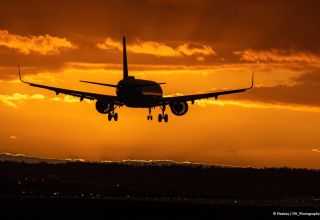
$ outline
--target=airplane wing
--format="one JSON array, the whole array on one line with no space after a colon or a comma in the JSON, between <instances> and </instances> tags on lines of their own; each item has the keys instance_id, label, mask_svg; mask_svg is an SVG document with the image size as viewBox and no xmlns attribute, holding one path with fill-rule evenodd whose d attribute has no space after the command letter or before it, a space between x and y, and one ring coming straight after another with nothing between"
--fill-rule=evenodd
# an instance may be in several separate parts
<instances>
[{"instance_id":1,"label":"airplane wing","mask_svg":"<svg viewBox=\"0 0 320 220\"><path fill-rule=\"evenodd\" d=\"M61 88L44 85L27 82L22 79L20 71L20 67L19 69L19 73L20 81L27 84L31 86L45 89L50 90L55 92L57 96L59 93L63 94L78 97L79 97L81 102L83 99L96 100L103 100L114 103L114 104L118 105L122 105L122 103L118 100L117 96L115 96L100 94L87 92L72 90Z\"/></svg>"},{"instance_id":2,"label":"airplane wing","mask_svg":"<svg viewBox=\"0 0 320 220\"><path fill-rule=\"evenodd\" d=\"M160 105L174 103L172 102L190 101L194 102L196 100L205 99L214 97L215 99L219 98L217 97L223 95L238 93L240 92L244 92L252 88L253 88L254 82L254 75L252 75L252 79L251 86L246 88L239 89L233 90L229 90L213 92L200 94L189 95L181 96L167 97L163 97L159 102Z\"/></svg>"}]
</instances>

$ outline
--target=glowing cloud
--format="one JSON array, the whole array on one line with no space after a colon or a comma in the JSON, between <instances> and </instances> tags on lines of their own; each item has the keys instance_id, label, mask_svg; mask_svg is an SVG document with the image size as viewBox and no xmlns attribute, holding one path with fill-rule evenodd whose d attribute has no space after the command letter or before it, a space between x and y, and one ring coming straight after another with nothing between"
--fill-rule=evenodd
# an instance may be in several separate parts
<instances>
[{"instance_id":1,"label":"glowing cloud","mask_svg":"<svg viewBox=\"0 0 320 220\"><path fill-rule=\"evenodd\" d=\"M17 104L15 103L27 100L40 100L45 99L45 96L41 94L30 95L32 96L25 94L15 93L11 95L0 95L0 101L4 104L10 107L17 108L18 108Z\"/></svg>"},{"instance_id":2,"label":"glowing cloud","mask_svg":"<svg viewBox=\"0 0 320 220\"><path fill-rule=\"evenodd\" d=\"M98 43L96 46L100 49L106 50L115 49L122 50L122 46L120 42L114 41L112 38L108 37L108 39L107 37L103 43Z\"/></svg>"},{"instance_id":3,"label":"glowing cloud","mask_svg":"<svg viewBox=\"0 0 320 220\"><path fill-rule=\"evenodd\" d=\"M312 149L313 152L320 153L320 150L318 149Z\"/></svg>"},{"instance_id":4,"label":"glowing cloud","mask_svg":"<svg viewBox=\"0 0 320 220\"><path fill-rule=\"evenodd\" d=\"M163 43L156 42L152 41L143 41L138 39L136 42L127 46L127 50L134 53L139 54L146 54L153 55L159 57L174 57L191 56L196 55L201 57L197 57L198 61L203 61L205 56L216 55L211 46L194 44L187 43L180 45L176 48L171 47ZM109 37L102 43L98 43L96 46L100 49L107 50L115 49L122 50L122 46L120 42L116 41Z\"/></svg>"},{"instance_id":5,"label":"glowing cloud","mask_svg":"<svg viewBox=\"0 0 320 220\"><path fill-rule=\"evenodd\" d=\"M13 135L12 134L9 138L13 140L16 140L17 138L17 137Z\"/></svg>"},{"instance_id":6,"label":"glowing cloud","mask_svg":"<svg viewBox=\"0 0 320 220\"><path fill-rule=\"evenodd\" d=\"M134 53L141 54L147 54L154 55L160 57L178 57L183 55L171 47L163 43L154 42L150 41L142 41L138 40L138 42L129 46L128 45L128 50Z\"/></svg>"},{"instance_id":7,"label":"glowing cloud","mask_svg":"<svg viewBox=\"0 0 320 220\"><path fill-rule=\"evenodd\" d=\"M21 53L27 55L31 53L37 53L42 55L55 54L59 54L62 49L74 49L77 47L69 41L64 38L54 37L47 34L43 35L35 36L32 35L28 36L23 36L19 35L11 34L6 30L0 30L0 46L4 46L9 48L19 50L17 51Z\"/></svg>"},{"instance_id":8,"label":"glowing cloud","mask_svg":"<svg viewBox=\"0 0 320 220\"><path fill-rule=\"evenodd\" d=\"M209 105L226 106L234 106L246 108L265 109L274 109L283 110L283 109L292 111L307 112L313 112L318 113L320 112L320 108L318 107L309 106L303 105L298 105L280 104L276 104L260 102L237 101L229 100L231 101L220 101L209 99L201 99L203 100L198 100L194 103L198 105L198 106L205 107Z\"/></svg>"},{"instance_id":9,"label":"glowing cloud","mask_svg":"<svg viewBox=\"0 0 320 220\"><path fill-rule=\"evenodd\" d=\"M1 102L5 105L13 108L18 109L18 104L22 103L23 101L32 100L45 100L62 102L67 103L76 103L80 102L79 98L74 97L70 96L63 96L63 98L58 97L50 98L44 95L40 94L38 94L30 95L26 94L15 93L11 95L0 95L0 102ZM90 100L82 100L86 103L91 103Z\"/></svg>"},{"instance_id":10,"label":"glowing cloud","mask_svg":"<svg viewBox=\"0 0 320 220\"><path fill-rule=\"evenodd\" d=\"M238 56L241 60L245 61L254 62L266 62L297 63L301 63L299 62L314 64L319 64L320 62L320 56L308 52L304 52L291 50L278 50L274 49L269 51L256 51L251 49L247 49L247 50L233 52L234 55Z\"/></svg>"},{"instance_id":11,"label":"glowing cloud","mask_svg":"<svg viewBox=\"0 0 320 220\"><path fill-rule=\"evenodd\" d=\"M188 56L197 55L206 56L215 55L216 57L216 54L212 47L211 46L203 45L196 45L198 44L193 45L189 43L187 43L182 45L181 45L177 47L177 51Z\"/></svg>"}]
</instances>

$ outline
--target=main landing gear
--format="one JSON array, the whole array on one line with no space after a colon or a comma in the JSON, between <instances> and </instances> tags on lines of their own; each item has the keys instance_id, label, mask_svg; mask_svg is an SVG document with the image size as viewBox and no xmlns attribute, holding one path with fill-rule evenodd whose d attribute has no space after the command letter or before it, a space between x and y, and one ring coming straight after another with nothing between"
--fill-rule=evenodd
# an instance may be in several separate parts
<instances>
[{"instance_id":1,"label":"main landing gear","mask_svg":"<svg viewBox=\"0 0 320 220\"><path fill-rule=\"evenodd\" d=\"M164 105L160 106L160 107L162 111L162 113L158 115L158 122L162 122L163 119L164 122L168 122L168 116L169 115L165 114L166 105ZM153 119L153 117L151 113L151 107L149 107L149 113L147 117L147 121L148 120L152 121Z\"/></svg>"},{"instance_id":2,"label":"main landing gear","mask_svg":"<svg viewBox=\"0 0 320 220\"><path fill-rule=\"evenodd\" d=\"M162 110L162 114L159 114L158 117L158 122L162 122L163 119L165 121L163 122L168 122L168 116L169 115L165 114L166 105L162 105L164 106L160 106L161 110Z\"/></svg>"},{"instance_id":3,"label":"main landing gear","mask_svg":"<svg viewBox=\"0 0 320 220\"><path fill-rule=\"evenodd\" d=\"M115 113L114 109L115 111L115 107L111 112L108 113L108 121L111 121L113 117L114 121L118 121L118 113Z\"/></svg>"}]
</instances>

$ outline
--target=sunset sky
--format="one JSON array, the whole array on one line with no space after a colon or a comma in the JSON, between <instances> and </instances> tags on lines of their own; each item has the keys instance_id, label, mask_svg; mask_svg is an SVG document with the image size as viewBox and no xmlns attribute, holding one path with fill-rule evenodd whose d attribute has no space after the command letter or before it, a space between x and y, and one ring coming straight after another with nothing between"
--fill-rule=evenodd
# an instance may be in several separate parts
<instances>
[{"instance_id":1,"label":"sunset sky","mask_svg":"<svg viewBox=\"0 0 320 220\"><path fill-rule=\"evenodd\" d=\"M279 166L320 168L320 1L281 0L273 1L149 0L129 1L85 0L81 1L43 0L1 0L0 8L0 152L50 158L79 158L92 161L114 161L130 159L145 160L172 160L180 162L186 161L198 163L262 167ZM109 122L106 116L96 111L94 102L88 101L81 102L76 98L60 95L56 96L54 92L31 87L18 81L16 65L21 65L25 80L57 87L115 95L115 89L80 83L79 79L115 84L122 78L122 58L121 45L122 35L127 37L129 74L139 78L168 83L162 86L165 95L193 94L217 90L243 88L251 85L251 73L255 71L255 88L245 93L223 96L216 100L212 99L199 101L190 106L188 113L182 117L174 116L168 108L169 123L147 122L147 109L119 108L119 122ZM152 112L155 117L160 112L158 108Z\"/></svg>"}]
</instances>

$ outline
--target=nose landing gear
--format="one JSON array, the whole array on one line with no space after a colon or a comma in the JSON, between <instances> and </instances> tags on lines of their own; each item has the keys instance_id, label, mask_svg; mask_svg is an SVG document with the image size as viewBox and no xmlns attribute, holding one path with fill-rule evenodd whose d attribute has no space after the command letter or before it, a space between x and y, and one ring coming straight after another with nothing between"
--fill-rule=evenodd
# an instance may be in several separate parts
<instances>
[{"instance_id":1,"label":"nose landing gear","mask_svg":"<svg viewBox=\"0 0 320 220\"><path fill-rule=\"evenodd\" d=\"M151 108L149 108L149 113L147 117L147 121L148 120L152 121L153 120L153 116L151 114Z\"/></svg>"}]
</instances>

